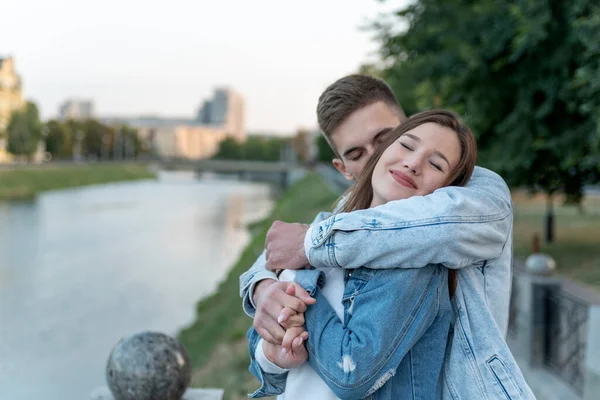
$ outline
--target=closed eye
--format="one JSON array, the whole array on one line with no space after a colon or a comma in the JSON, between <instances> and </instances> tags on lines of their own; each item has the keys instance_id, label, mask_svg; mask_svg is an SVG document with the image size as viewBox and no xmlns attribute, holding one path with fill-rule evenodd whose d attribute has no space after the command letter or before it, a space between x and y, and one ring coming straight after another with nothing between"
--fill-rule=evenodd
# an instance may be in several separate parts
<instances>
[{"instance_id":1,"label":"closed eye","mask_svg":"<svg viewBox=\"0 0 600 400\"><path fill-rule=\"evenodd\" d=\"M431 165L438 170L442 172L443 172L443 170L440 165L437 164L433 162L430 162Z\"/></svg>"},{"instance_id":2,"label":"closed eye","mask_svg":"<svg viewBox=\"0 0 600 400\"><path fill-rule=\"evenodd\" d=\"M412 148L406 144L401 142L399 143L405 148L410 151L413 151L413 148Z\"/></svg>"},{"instance_id":3,"label":"closed eye","mask_svg":"<svg viewBox=\"0 0 600 400\"><path fill-rule=\"evenodd\" d=\"M357 153L353 153L348 159L352 161L357 161L362 157L363 153L364 152L355 152Z\"/></svg>"}]
</instances>

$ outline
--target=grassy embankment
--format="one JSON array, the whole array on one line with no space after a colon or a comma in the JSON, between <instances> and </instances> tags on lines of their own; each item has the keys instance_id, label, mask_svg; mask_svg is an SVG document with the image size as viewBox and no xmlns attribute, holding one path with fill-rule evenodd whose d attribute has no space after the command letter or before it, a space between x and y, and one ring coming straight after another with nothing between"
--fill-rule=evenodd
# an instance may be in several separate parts
<instances>
[{"instance_id":1,"label":"grassy embankment","mask_svg":"<svg viewBox=\"0 0 600 400\"><path fill-rule=\"evenodd\" d=\"M39 193L44 191L104 183L155 178L154 174L149 171L146 166L133 164L115 164L109 165L93 164L89 165L42 166L27 168L20 167L0 170L0 200L32 198Z\"/></svg>"},{"instance_id":2,"label":"grassy embankment","mask_svg":"<svg viewBox=\"0 0 600 400\"><path fill-rule=\"evenodd\" d=\"M219 387L225 389L225 399L247 399L246 394L258 388L257 382L248 370L249 359L245 334L251 323L251 319L243 313L239 293L239 276L251 266L263 250L266 232L274 220L310 223L318 211L330 210L336 196L316 174L310 174L301 181L291 187L279 200L268 218L252 227L253 238L227 277L220 285L215 294L199 302L197 308L197 318L195 323L181 332L180 339L188 351L192 360L194 369L192 385L198 387Z\"/></svg>"},{"instance_id":3,"label":"grassy embankment","mask_svg":"<svg viewBox=\"0 0 600 400\"><path fill-rule=\"evenodd\" d=\"M310 221L318 211L329 210L336 196L316 175L310 175L284 194L267 220L253 227L253 239L216 293L212 296L199 302L196 322L180 334L180 338L190 353L194 368L192 384L198 387L220 387L226 390L225 399L245 399L247 394L257 388L257 382L247 369L249 361L245 333L252 321L243 313L238 292L240 274L250 267L262 250L266 232L272 221L276 219L287 221ZM556 209L556 242L551 246L544 245L543 250L556 258L560 274L600 287L600 198L589 198L584 203L584 214L579 214L577 208L558 205ZM526 196L515 191L515 220L514 227L515 253L517 257L524 257L530 252L532 235L536 233L543 234L544 211L544 198Z\"/></svg>"}]
</instances>

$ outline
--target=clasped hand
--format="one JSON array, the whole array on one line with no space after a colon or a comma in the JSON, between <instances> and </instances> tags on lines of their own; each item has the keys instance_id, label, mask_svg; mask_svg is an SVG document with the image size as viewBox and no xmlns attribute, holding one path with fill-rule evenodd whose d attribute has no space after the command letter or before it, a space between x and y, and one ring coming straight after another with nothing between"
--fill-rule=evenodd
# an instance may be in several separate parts
<instances>
[{"instance_id":1,"label":"clasped hand","mask_svg":"<svg viewBox=\"0 0 600 400\"><path fill-rule=\"evenodd\" d=\"M263 293L257 307L257 311L254 322L254 328L263 339L263 348L265 355L270 361L283 368L291 368L299 366L307 360L308 354L304 345L309 335L304 326L304 313L307 304L314 304L315 300L299 285L293 282L272 282ZM271 316L274 311L278 313L276 319Z\"/></svg>"}]
</instances>

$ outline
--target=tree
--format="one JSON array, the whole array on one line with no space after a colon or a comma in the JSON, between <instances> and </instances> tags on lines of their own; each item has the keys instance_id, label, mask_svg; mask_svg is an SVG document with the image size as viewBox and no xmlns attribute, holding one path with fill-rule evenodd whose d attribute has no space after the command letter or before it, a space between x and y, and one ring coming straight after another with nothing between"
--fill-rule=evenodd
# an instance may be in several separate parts
<instances>
[{"instance_id":1,"label":"tree","mask_svg":"<svg viewBox=\"0 0 600 400\"><path fill-rule=\"evenodd\" d=\"M317 157L319 162L323 162L330 163L332 159L337 158L337 156L323 135L321 133L317 139L317 149L318 155Z\"/></svg>"},{"instance_id":2,"label":"tree","mask_svg":"<svg viewBox=\"0 0 600 400\"><path fill-rule=\"evenodd\" d=\"M41 137L42 127L39 117L39 112L37 106L32 102L27 102L24 109L13 112L7 128L7 148L10 153L19 156L24 156L29 160L33 154L37 151L38 145Z\"/></svg>"},{"instance_id":3,"label":"tree","mask_svg":"<svg viewBox=\"0 0 600 400\"><path fill-rule=\"evenodd\" d=\"M46 127L48 131L47 135L45 138L45 143L46 151L50 153L53 159L60 158L61 156L65 156L70 155L70 151L66 154L65 150L65 145L68 139L69 133L67 127L59 121L55 120L51 120L46 123Z\"/></svg>"},{"instance_id":4,"label":"tree","mask_svg":"<svg viewBox=\"0 0 600 400\"><path fill-rule=\"evenodd\" d=\"M292 143L294 150L300 159L306 162L313 162L313 154L314 138L310 131L304 129L300 129L296 134L292 140Z\"/></svg>"},{"instance_id":5,"label":"tree","mask_svg":"<svg viewBox=\"0 0 600 400\"><path fill-rule=\"evenodd\" d=\"M388 20L373 25L378 34L382 59L386 67L382 75L392 86L402 102L407 97L411 108L422 109L441 106L458 111L477 135L480 152L479 162L501 173L510 185L525 185L533 191L544 191L548 196L546 240L551 241L553 236L552 197L560 190L574 200L581 199L584 184L598 182L600 146L600 50L597 39L600 34L600 8L595 0L531 0L519 2L500 2L493 0L420 0L394 14L395 21L407 23L408 28L399 32Z\"/></svg>"},{"instance_id":6,"label":"tree","mask_svg":"<svg viewBox=\"0 0 600 400\"><path fill-rule=\"evenodd\" d=\"M220 144L218 152L213 158L217 159L238 160L274 161L279 161L281 149L287 139L275 137L271 137L249 136L245 142L240 142L233 138L229 137L224 139Z\"/></svg>"}]
</instances>

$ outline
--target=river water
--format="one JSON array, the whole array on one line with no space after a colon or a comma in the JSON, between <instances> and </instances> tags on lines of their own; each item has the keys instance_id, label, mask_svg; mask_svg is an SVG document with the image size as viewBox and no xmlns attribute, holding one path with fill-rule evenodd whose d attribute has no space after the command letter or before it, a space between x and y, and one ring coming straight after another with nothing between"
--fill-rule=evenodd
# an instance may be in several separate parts
<instances>
[{"instance_id":1,"label":"river water","mask_svg":"<svg viewBox=\"0 0 600 400\"><path fill-rule=\"evenodd\" d=\"M266 216L272 207L270 188L265 185L216 179L198 180L190 173L164 172L157 180L93 186L45 193L32 202L0 203L0 400L86 400L94 389L104 384L104 370L111 348L122 337L145 330L158 330L172 335L193 321L196 301L213 291L249 241L246 223Z\"/></svg>"}]
</instances>

